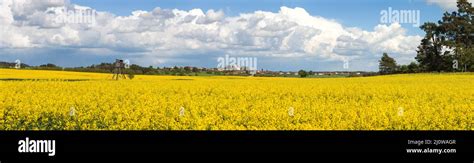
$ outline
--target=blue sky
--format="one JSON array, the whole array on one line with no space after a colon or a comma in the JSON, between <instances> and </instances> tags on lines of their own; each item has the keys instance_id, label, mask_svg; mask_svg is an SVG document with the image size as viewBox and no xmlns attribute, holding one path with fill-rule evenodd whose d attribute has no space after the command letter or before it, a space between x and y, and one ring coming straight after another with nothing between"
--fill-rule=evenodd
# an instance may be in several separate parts
<instances>
[{"instance_id":1,"label":"blue sky","mask_svg":"<svg viewBox=\"0 0 474 163\"><path fill-rule=\"evenodd\" d=\"M64 67L86 66L103 62L111 62L116 58L129 59L132 63L144 66L183 66L216 67L217 58L227 55L238 57L258 57L258 69L293 71L304 69L316 71L377 71L378 60L384 51L403 65L413 61L416 54L416 48L424 33L417 27L413 27L413 23L381 22L381 11L395 10L420 11L420 24L428 21L437 22L445 10L455 9L455 0L269 0L99 0L50 0L46 1L30 0L5 0L0 3L0 8L7 12L0 12L1 37L0 42L0 61L14 61L19 58L24 63L34 65L53 63ZM94 23L76 22L72 21L58 22L58 17L66 18L68 12L62 9L81 11L76 5L89 7L98 13L94 15ZM349 68L342 66L346 61L350 64Z\"/></svg>"},{"instance_id":2,"label":"blue sky","mask_svg":"<svg viewBox=\"0 0 474 163\"><path fill-rule=\"evenodd\" d=\"M390 7L401 10L421 10L421 22L432 21L437 21L444 12L442 8L433 4L428 4L423 0L139 0L135 1L131 0L72 0L73 3L92 7L98 10L110 11L115 14L123 16L129 15L132 11L139 10L145 10L150 11L157 7L175 9L190 10L196 8L207 10L211 9L218 10L223 10L228 15L235 16L241 13L253 12L259 10L277 12L281 6L294 7L301 7L307 10L310 14L324 17L334 19L346 26L353 27L359 27L369 31L375 26L380 23L380 10L386 10ZM424 34L419 28L415 28L408 24L401 24L407 29L410 34Z\"/></svg>"}]
</instances>

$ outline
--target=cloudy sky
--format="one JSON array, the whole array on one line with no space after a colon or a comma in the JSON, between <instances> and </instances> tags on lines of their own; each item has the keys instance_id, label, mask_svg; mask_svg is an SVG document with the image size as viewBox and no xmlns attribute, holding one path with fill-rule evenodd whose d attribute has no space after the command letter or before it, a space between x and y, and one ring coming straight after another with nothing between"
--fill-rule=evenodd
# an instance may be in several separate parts
<instances>
[{"instance_id":1,"label":"cloudy sky","mask_svg":"<svg viewBox=\"0 0 474 163\"><path fill-rule=\"evenodd\" d=\"M303 69L319 71L327 70L353 70L376 71L379 57L386 51L400 63L408 63L414 60L417 45L424 34L416 25L428 21L437 21L444 11L449 11L456 8L455 0L308 0L161 0L134 1L126 0L0 0L0 61L12 62L18 59L25 63L33 65L52 63L65 67L82 66L104 62L112 62L116 58L128 59L132 63L144 66L182 66L217 67L217 58L227 55L234 57L254 57L258 59L258 68L274 70L296 70ZM411 13L407 19L394 19L402 13ZM345 61L349 62L348 68L343 66Z\"/></svg>"}]
</instances>

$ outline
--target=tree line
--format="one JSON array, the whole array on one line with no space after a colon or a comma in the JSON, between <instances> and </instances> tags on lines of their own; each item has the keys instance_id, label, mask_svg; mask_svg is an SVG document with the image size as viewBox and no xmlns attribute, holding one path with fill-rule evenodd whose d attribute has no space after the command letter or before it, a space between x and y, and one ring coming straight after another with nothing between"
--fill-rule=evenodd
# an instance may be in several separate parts
<instances>
[{"instance_id":1,"label":"tree line","mask_svg":"<svg viewBox=\"0 0 474 163\"><path fill-rule=\"evenodd\" d=\"M418 62L413 62L408 65L397 65L395 60L385 53L379 61L379 71L381 74L396 73L430 72L470 72L474 71L474 50L473 46L474 36L474 9L471 4L466 0L457 0L457 11L450 12L445 12L442 17L437 23L431 22L426 22L420 27L425 33L425 35L417 49L417 55L414 59Z\"/></svg>"},{"instance_id":2,"label":"tree line","mask_svg":"<svg viewBox=\"0 0 474 163\"><path fill-rule=\"evenodd\" d=\"M196 67L188 66L180 67L176 66L170 67L155 67L151 66L145 67L135 64L131 64L127 69L124 69L124 73L130 75L134 74L141 75L163 75L186 76L201 76L224 75L233 75L248 76L250 72L246 71L222 71L216 68L212 68ZM44 70L56 70L65 71L84 72L107 73L112 73L114 69L113 63L106 63L94 64L89 66L73 67L63 67L50 63L44 64L37 66L31 66L27 64L21 63L21 69ZM0 68L15 68L16 63L4 62L0 62Z\"/></svg>"}]
</instances>

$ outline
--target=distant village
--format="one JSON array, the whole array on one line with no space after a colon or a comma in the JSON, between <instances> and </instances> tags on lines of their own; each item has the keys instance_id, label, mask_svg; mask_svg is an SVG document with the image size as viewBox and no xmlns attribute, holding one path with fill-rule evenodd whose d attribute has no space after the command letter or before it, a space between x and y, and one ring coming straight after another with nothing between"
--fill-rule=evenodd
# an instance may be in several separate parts
<instances>
[{"instance_id":1,"label":"distant village","mask_svg":"<svg viewBox=\"0 0 474 163\"><path fill-rule=\"evenodd\" d=\"M360 76L370 74L373 72L355 71L307 71L303 70L297 71L274 71L261 69L259 70L250 70L244 67L243 68L233 67L229 67L224 69L220 68L215 68L211 71L224 72L227 74L236 75L244 75L265 76L269 76L290 77L301 77L302 73L306 73L307 76Z\"/></svg>"}]
</instances>

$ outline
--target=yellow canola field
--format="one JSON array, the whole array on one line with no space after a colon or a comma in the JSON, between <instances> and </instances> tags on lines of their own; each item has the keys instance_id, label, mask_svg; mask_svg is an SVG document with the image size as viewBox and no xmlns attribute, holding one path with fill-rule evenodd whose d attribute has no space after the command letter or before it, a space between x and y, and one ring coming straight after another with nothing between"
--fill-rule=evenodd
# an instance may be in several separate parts
<instances>
[{"instance_id":1,"label":"yellow canola field","mask_svg":"<svg viewBox=\"0 0 474 163\"><path fill-rule=\"evenodd\" d=\"M216 77L142 76L138 75L132 80L111 80L112 74L81 73L73 72L0 69L0 130L474 130L474 73L446 74L426 74L396 75L358 78L326 78L322 79L239 77L224 76Z\"/></svg>"}]
</instances>

